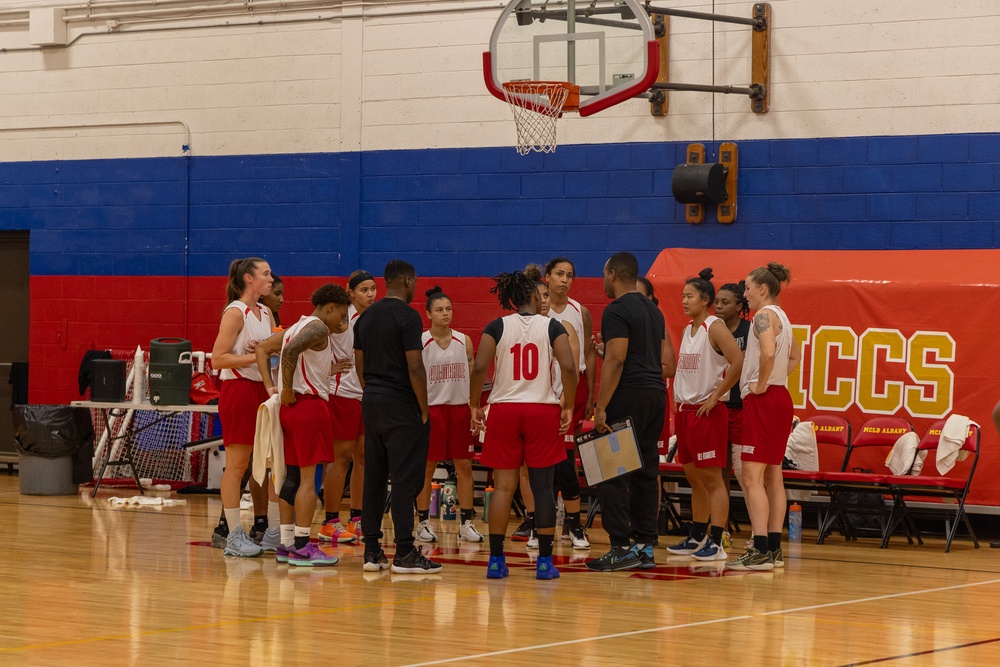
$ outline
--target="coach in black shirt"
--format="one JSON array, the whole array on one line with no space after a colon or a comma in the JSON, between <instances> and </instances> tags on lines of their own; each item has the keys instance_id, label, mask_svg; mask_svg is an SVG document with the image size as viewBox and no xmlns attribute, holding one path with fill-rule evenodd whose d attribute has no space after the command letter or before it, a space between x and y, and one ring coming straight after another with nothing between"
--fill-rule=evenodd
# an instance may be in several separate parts
<instances>
[{"instance_id":1,"label":"coach in black shirt","mask_svg":"<svg viewBox=\"0 0 1000 667\"><path fill-rule=\"evenodd\" d=\"M409 306L415 292L416 274L413 266L402 260L392 260L385 267L386 296L365 310L357 319L354 335L355 365L363 386L362 410L365 432L365 470L363 504L371 510L362 514L362 530L365 542L364 570L372 572L390 567L381 546L381 525L390 474L392 483L391 511L395 535L396 553L391 567L394 573L437 572L442 566L429 560L413 545L413 509L416 496L422 488L429 441L427 386L421 346L422 322L417 312Z\"/></svg>"},{"instance_id":2,"label":"coach in black shirt","mask_svg":"<svg viewBox=\"0 0 1000 667\"><path fill-rule=\"evenodd\" d=\"M654 567L653 546L657 531L659 457L657 443L663 427L666 405L665 378L673 376L676 364L672 346L666 334L663 315L651 301L636 289L639 265L631 253L621 252L610 257L604 268L605 295L614 300L603 311L601 335L606 346L594 421L596 430L610 432L609 424L630 416L642 459L641 470L604 482L598 487L603 525L611 540L611 549L607 554L586 564L590 570L605 571Z\"/></svg>"}]
</instances>

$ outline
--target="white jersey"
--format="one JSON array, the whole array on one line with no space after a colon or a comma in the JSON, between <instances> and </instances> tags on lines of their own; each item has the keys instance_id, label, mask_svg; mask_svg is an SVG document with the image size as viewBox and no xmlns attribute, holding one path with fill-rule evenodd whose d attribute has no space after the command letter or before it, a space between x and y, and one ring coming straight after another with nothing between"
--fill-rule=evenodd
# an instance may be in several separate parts
<instances>
[{"instance_id":1,"label":"white jersey","mask_svg":"<svg viewBox=\"0 0 1000 667\"><path fill-rule=\"evenodd\" d=\"M520 403L559 404L561 397L554 392L552 379L554 358L550 336L550 327L554 324L551 319L538 315L512 314L494 321L483 331L496 339L496 353L494 367L494 380L488 403ZM499 337L493 334L502 326Z\"/></svg>"},{"instance_id":2,"label":"white jersey","mask_svg":"<svg viewBox=\"0 0 1000 667\"><path fill-rule=\"evenodd\" d=\"M791 345L793 344L791 324L783 310L775 305L769 305L759 309L758 314L767 310L773 311L777 316L781 324L781 332L776 332L776 348L774 364L765 384L787 386L788 367ZM758 380L760 360L760 345L752 324L748 337L740 383L741 397L745 398L750 392L749 388L752 383L756 384Z\"/></svg>"},{"instance_id":3,"label":"white jersey","mask_svg":"<svg viewBox=\"0 0 1000 667\"><path fill-rule=\"evenodd\" d=\"M709 334L710 327L716 322L722 322L718 317L708 316L704 322L695 329L693 323L689 323L683 331L674 380L674 396L677 404L699 404L705 401L722 382L729 364L725 357L713 348Z\"/></svg>"},{"instance_id":4,"label":"white jersey","mask_svg":"<svg viewBox=\"0 0 1000 667\"><path fill-rule=\"evenodd\" d=\"M272 322L269 309L264 306L259 306L260 319L254 315L253 308L238 300L229 303L224 312L234 308L240 311L243 317L243 327L238 335L230 352L235 355L240 356L247 354L251 346L267 339L272 335ZM244 367L221 369L220 376L222 380L227 380L241 378L261 382L262 378L257 364L254 362Z\"/></svg>"},{"instance_id":5,"label":"white jersey","mask_svg":"<svg viewBox=\"0 0 1000 667\"><path fill-rule=\"evenodd\" d=\"M293 376L292 387L296 394L316 395L325 400L329 397L330 370L333 359L332 346L328 343L324 350L318 351L310 349L303 350L298 358ZM319 318L312 316L302 316L299 321L284 333L282 339L282 356L289 342L307 325L311 322L320 322ZM283 388L283 377L279 376L279 393Z\"/></svg>"},{"instance_id":6,"label":"white jersey","mask_svg":"<svg viewBox=\"0 0 1000 667\"><path fill-rule=\"evenodd\" d=\"M568 322L574 329L579 340L579 370L582 374L586 369L586 363L584 350L585 346L584 341L584 326L582 314L582 308L579 302L569 298L567 304L561 313L550 307L548 316L553 319L563 322Z\"/></svg>"},{"instance_id":7,"label":"white jersey","mask_svg":"<svg viewBox=\"0 0 1000 667\"><path fill-rule=\"evenodd\" d=\"M425 331L422 335L422 356L427 376L429 405L465 405L469 403L470 395L469 366L466 345L466 336L459 332L452 330L447 349L443 349L438 345L430 331Z\"/></svg>"},{"instance_id":8,"label":"white jersey","mask_svg":"<svg viewBox=\"0 0 1000 667\"><path fill-rule=\"evenodd\" d=\"M348 307L348 328L341 334L332 333L330 337L335 362L354 359L354 327L359 314L356 308L353 304ZM363 390L355 368L352 365L350 369L341 373L331 376L329 393L334 396L358 400L362 398Z\"/></svg>"}]
</instances>

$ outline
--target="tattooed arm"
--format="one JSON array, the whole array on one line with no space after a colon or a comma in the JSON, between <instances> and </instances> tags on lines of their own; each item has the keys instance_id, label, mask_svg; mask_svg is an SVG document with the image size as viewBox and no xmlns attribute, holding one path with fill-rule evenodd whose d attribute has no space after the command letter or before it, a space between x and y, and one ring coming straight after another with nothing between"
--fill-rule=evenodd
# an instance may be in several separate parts
<instances>
[{"instance_id":1,"label":"tattooed arm","mask_svg":"<svg viewBox=\"0 0 1000 667\"><path fill-rule=\"evenodd\" d=\"M753 334L758 338L760 350L757 384L750 387L750 391L755 394L763 394L767 388L767 381L773 368L776 354L776 337L780 330L780 320L769 310L762 310L755 315L753 321Z\"/></svg>"},{"instance_id":2,"label":"tattooed arm","mask_svg":"<svg viewBox=\"0 0 1000 667\"><path fill-rule=\"evenodd\" d=\"M283 346L281 356L282 389L281 400L282 404L290 405L296 402L294 391L292 387L295 369L297 365L299 356L307 349L322 350L329 344L329 330L323 322L316 320L308 324Z\"/></svg>"}]
</instances>

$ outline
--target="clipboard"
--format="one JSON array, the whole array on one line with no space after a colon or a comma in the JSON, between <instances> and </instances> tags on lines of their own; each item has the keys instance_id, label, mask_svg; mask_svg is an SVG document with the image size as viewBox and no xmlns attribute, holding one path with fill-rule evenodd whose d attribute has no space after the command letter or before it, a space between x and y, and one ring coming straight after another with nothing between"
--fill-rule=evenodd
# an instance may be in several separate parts
<instances>
[{"instance_id":1,"label":"clipboard","mask_svg":"<svg viewBox=\"0 0 1000 667\"><path fill-rule=\"evenodd\" d=\"M588 485L593 486L638 470L642 467L642 459L640 454L631 419L627 417L609 425L613 432L602 435L595 430L585 433L576 438L579 454L584 470Z\"/></svg>"}]
</instances>

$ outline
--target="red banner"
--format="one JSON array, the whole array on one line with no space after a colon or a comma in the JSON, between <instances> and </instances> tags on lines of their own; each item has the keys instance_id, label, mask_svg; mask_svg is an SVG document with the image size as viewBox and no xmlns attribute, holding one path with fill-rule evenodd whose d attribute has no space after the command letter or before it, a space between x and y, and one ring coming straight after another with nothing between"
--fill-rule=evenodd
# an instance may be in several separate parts
<instances>
[{"instance_id":1,"label":"red banner","mask_svg":"<svg viewBox=\"0 0 1000 667\"><path fill-rule=\"evenodd\" d=\"M921 436L932 422L953 413L967 415L982 427L982 453L968 502L976 505L1000 505L1000 440L992 424L991 411L1000 398L1000 370L992 355L996 313L1000 312L1000 250L910 251L806 251L664 249L648 272L675 347L687 321L679 304L683 282L708 266L714 270L716 287L745 278L748 272L773 260L791 268L791 283L785 286L778 299L793 324L793 333L802 350L802 362L788 384L798 414L803 420L816 413L842 414L857 430L870 416L893 415L909 420ZM869 456L851 462L883 473L885 461Z\"/></svg>"}]
</instances>

